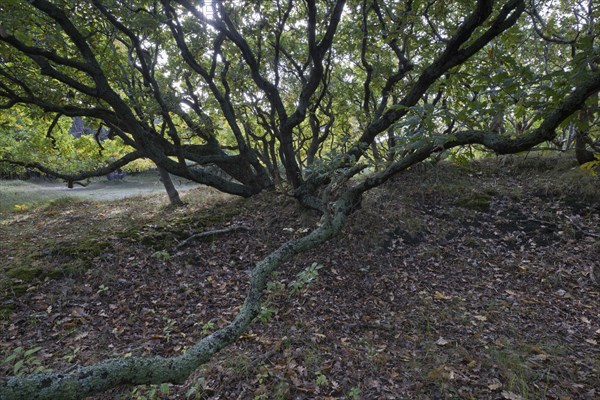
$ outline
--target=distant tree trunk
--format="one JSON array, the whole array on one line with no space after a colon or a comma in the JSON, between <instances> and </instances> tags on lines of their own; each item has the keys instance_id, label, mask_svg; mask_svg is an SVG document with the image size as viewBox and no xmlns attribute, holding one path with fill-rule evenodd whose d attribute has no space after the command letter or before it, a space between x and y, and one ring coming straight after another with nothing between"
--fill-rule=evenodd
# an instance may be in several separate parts
<instances>
[{"instance_id":1,"label":"distant tree trunk","mask_svg":"<svg viewBox=\"0 0 600 400\"><path fill-rule=\"evenodd\" d=\"M276 149L275 148L275 140L271 140L268 145L268 153L271 160L271 168L270 173L275 184L278 185L282 182L282 178L279 170L279 166Z\"/></svg>"},{"instance_id":2,"label":"distant tree trunk","mask_svg":"<svg viewBox=\"0 0 600 400\"><path fill-rule=\"evenodd\" d=\"M374 142L372 143L371 144L371 148L373 156L373 158L375 162L375 171L379 171L381 169L382 163L383 160L376 143Z\"/></svg>"},{"instance_id":3,"label":"distant tree trunk","mask_svg":"<svg viewBox=\"0 0 600 400\"><path fill-rule=\"evenodd\" d=\"M175 207L180 207L184 205L183 201L180 199L179 194L175 187L168 171L157 165L160 176L160 180L163 184L165 188L169 198L170 204Z\"/></svg>"}]
</instances>

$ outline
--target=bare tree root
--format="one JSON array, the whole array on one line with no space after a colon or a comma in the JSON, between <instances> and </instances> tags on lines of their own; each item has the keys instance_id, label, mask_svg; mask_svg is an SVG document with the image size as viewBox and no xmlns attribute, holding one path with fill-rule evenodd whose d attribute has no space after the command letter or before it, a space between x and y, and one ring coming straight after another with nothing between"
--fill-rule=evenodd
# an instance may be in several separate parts
<instances>
[{"instance_id":1,"label":"bare tree root","mask_svg":"<svg viewBox=\"0 0 600 400\"><path fill-rule=\"evenodd\" d=\"M22 400L47 399L81 399L115 387L166 383L181 384L199 367L209 361L215 354L235 341L247 328L260 311L262 294L272 273L284 262L299 253L312 249L339 234L346 220L346 214L354 200L347 196L339 200L336 215L324 220L322 224L306 236L287 242L257 263L251 274L249 292L235 319L226 326L202 339L180 356L167 358L159 357L136 357L113 359L65 372L38 373L23 377L0 377L0 399Z\"/></svg>"}]
</instances>

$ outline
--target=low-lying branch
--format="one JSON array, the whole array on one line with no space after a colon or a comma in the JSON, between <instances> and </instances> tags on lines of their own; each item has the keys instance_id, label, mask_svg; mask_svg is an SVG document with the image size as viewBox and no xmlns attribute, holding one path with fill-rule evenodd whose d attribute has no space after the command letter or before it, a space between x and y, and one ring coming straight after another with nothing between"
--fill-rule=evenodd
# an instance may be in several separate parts
<instances>
[{"instance_id":1,"label":"low-lying branch","mask_svg":"<svg viewBox=\"0 0 600 400\"><path fill-rule=\"evenodd\" d=\"M130 153L129 153L118 160L105 166L89 171L80 172L75 174L66 174L58 172L37 162L25 162L7 159L0 159L0 163L5 163L19 166L31 169L35 169L47 175L66 181L71 188L73 187L73 183L82 180L94 177L103 176L115 171L120 168L121 168L135 160L143 158L143 153L139 151L135 151Z\"/></svg>"}]
</instances>

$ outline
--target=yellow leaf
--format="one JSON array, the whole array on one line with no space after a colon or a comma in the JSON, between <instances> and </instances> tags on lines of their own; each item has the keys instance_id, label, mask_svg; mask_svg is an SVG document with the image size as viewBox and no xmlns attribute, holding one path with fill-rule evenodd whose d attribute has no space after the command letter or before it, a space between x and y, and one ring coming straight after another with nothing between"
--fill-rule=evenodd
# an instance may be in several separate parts
<instances>
[{"instance_id":1,"label":"yellow leaf","mask_svg":"<svg viewBox=\"0 0 600 400\"><path fill-rule=\"evenodd\" d=\"M438 291L437 290L434 294L434 298L438 300L447 300L452 299L452 296L448 295L446 295Z\"/></svg>"}]
</instances>

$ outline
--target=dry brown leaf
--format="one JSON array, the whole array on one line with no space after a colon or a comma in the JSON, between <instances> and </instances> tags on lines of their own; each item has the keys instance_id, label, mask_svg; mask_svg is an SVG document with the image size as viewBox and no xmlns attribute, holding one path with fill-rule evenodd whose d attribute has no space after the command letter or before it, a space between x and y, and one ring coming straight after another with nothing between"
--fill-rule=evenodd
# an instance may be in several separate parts
<instances>
[{"instance_id":1,"label":"dry brown leaf","mask_svg":"<svg viewBox=\"0 0 600 400\"><path fill-rule=\"evenodd\" d=\"M523 400L525 399L521 396L513 392L505 391L503 391L502 394L503 398L509 400Z\"/></svg>"},{"instance_id":2,"label":"dry brown leaf","mask_svg":"<svg viewBox=\"0 0 600 400\"><path fill-rule=\"evenodd\" d=\"M493 391L495 391L503 387L502 383L499 380L495 379L491 382L493 383L488 384L488 388Z\"/></svg>"}]
</instances>

